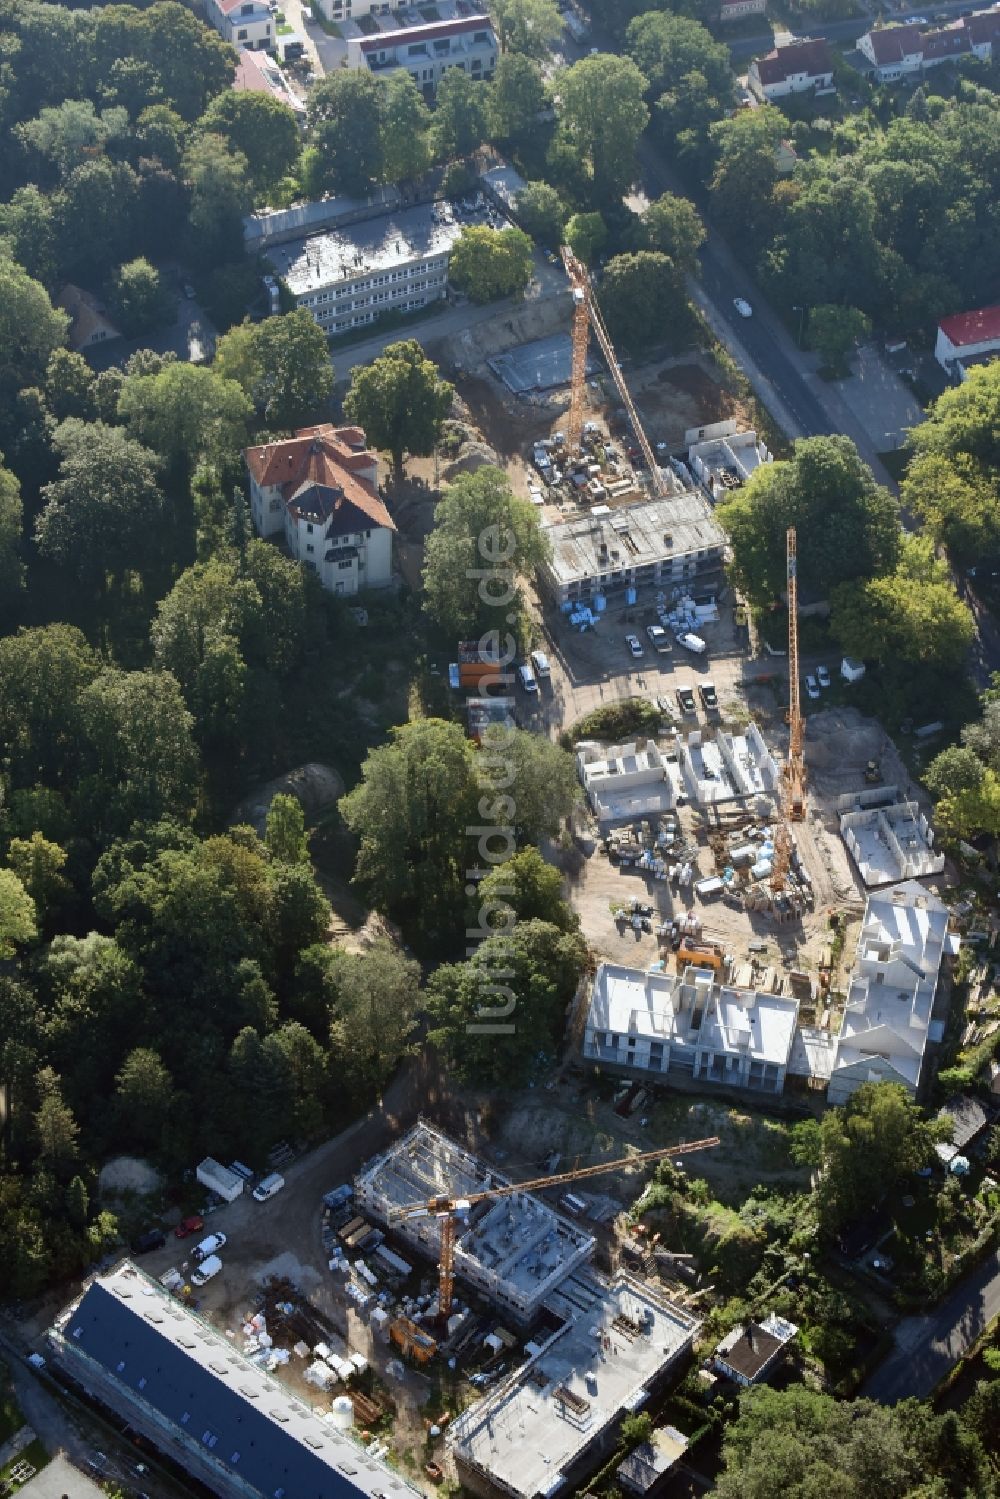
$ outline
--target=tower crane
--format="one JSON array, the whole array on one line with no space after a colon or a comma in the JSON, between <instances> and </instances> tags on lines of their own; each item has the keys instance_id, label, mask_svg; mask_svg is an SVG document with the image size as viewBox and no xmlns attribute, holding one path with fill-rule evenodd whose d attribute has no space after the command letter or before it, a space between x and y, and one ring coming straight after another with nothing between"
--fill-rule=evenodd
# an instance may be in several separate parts
<instances>
[{"instance_id":1,"label":"tower crane","mask_svg":"<svg viewBox=\"0 0 1000 1499\"><path fill-rule=\"evenodd\" d=\"M521 1193L578 1181L603 1174L621 1167L640 1165L716 1146L721 1143L719 1137L710 1137L692 1142L684 1142L608 1162L604 1162L510 1185L490 1188L463 1196L444 1193L421 1202L391 1209L388 1215L390 1223L429 1217L438 1218L440 1225L439 1274L438 1308L441 1319L446 1320L452 1308L454 1284L455 1220L480 1202L498 1200Z\"/></svg>"},{"instance_id":2,"label":"tower crane","mask_svg":"<svg viewBox=\"0 0 1000 1499\"><path fill-rule=\"evenodd\" d=\"M568 246L561 246L561 255L572 290L573 302L572 347L570 407L566 422L568 442L571 448L580 448L583 427L586 380L586 363L589 334L592 328L637 439L649 472L652 489L657 498L671 494L671 486L662 474L651 445L645 433L624 378L612 343L594 296L590 276L585 266Z\"/></svg>"},{"instance_id":3,"label":"tower crane","mask_svg":"<svg viewBox=\"0 0 1000 1499\"><path fill-rule=\"evenodd\" d=\"M797 567L797 532L793 526L786 531L786 575L788 618L789 705L788 713L789 731L788 755L782 767L780 819L775 839L775 853L771 882L772 890L783 889L791 860L791 837L787 823L803 820L805 812L804 720L801 711L799 667Z\"/></svg>"}]
</instances>

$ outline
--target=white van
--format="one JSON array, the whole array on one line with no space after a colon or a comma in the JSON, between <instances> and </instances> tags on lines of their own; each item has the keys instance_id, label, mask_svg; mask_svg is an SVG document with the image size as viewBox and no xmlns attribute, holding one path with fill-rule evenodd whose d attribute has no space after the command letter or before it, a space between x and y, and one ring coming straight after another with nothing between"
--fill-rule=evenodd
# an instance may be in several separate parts
<instances>
[{"instance_id":1,"label":"white van","mask_svg":"<svg viewBox=\"0 0 1000 1499\"><path fill-rule=\"evenodd\" d=\"M284 1177L277 1173L272 1173L266 1177L253 1189L252 1196L257 1202L263 1202L274 1196L284 1187L285 1183Z\"/></svg>"},{"instance_id":2,"label":"white van","mask_svg":"<svg viewBox=\"0 0 1000 1499\"><path fill-rule=\"evenodd\" d=\"M548 679L551 674L550 665L544 652L540 650L532 651L530 659L536 675L539 679Z\"/></svg>"},{"instance_id":3,"label":"white van","mask_svg":"<svg viewBox=\"0 0 1000 1499\"><path fill-rule=\"evenodd\" d=\"M679 645L696 654L704 654L707 648L704 640L690 631L682 634L678 635L677 640Z\"/></svg>"},{"instance_id":4,"label":"white van","mask_svg":"<svg viewBox=\"0 0 1000 1499\"><path fill-rule=\"evenodd\" d=\"M211 1255L203 1260L197 1269L191 1272L190 1277L192 1284L199 1287L203 1286L217 1275L223 1268L221 1259L215 1255Z\"/></svg>"},{"instance_id":5,"label":"white van","mask_svg":"<svg viewBox=\"0 0 1000 1499\"><path fill-rule=\"evenodd\" d=\"M518 669L518 676L520 684L526 693L530 694L534 694L538 692L538 684L533 672L530 664L524 663Z\"/></svg>"}]
</instances>

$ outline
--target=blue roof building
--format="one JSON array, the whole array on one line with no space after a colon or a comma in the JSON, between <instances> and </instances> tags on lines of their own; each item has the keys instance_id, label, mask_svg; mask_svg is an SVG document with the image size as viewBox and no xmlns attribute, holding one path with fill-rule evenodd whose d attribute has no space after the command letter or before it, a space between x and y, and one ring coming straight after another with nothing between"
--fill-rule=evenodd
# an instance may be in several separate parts
<instances>
[{"instance_id":1,"label":"blue roof building","mask_svg":"<svg viewBox=\"0 0 1000 1499\"><path fill-rule=\"evenodd\" d=\"M235 1349L226 1338L175 1299L157 1282L127 1260L91 1281L80 1300L63 1312L49 1333L53 1354L74 1379L101 1402L123 1416L162 1451L224 1499L409 1499L415 1492L401 1476L370 1455L351 1436L299 1401L274 1377Z\"/></svg>"}]
</instances>

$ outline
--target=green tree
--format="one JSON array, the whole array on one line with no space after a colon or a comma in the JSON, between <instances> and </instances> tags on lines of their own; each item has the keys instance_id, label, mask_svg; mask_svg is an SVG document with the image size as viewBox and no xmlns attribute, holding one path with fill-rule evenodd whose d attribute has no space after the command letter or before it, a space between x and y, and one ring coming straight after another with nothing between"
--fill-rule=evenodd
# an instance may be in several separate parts
<instances>
[{"instance_id":1,"label":"green tree","mask_svg":"<svg viewBox=\"0 0 1000 1499\"><path fill-rule=\"evenodd\" d=\"M598 211L574 213L565 225L565 241L585 265L593 265L607 243L608 233L607 226L603 217Z\"/></svg>"},{"instance_id":2,"label":"green tree","mask_svg":"<svg viewBox=\"0 0 1000 1499\"><path fill-rule=\"evenodd\" d=\"M84 748L85 773L78 788L79 801L90 817L95 834L123 834L135 821L152 822L168 814L180 820L193 816L196 792L198 763L192 735L192 721L175 679L167 672L125 672L107 669L81 695L81 709L86 737Z\"/></svg>"},{"instance_id":3,"label":"green tree","mask_svg":"<svg viewBox=\"0 0 1000 1499\"><path fill-rule=\"evenodd\" d=\"M307 864L309 860L308 843L302 806L294 795L280 795L275 796L267 813L264 842L273 861L288 865Z\"/></svg>"},{"instance_id":4,"label":"green tree","mask_svg":"<svg viewBox=\"0 0 1000 1499\"><path fill-rule=\"evenodd\" d=\"M355 1093L364 1096L384 1087L401 1059L409 1052L420 1005L420 966L406 957L387 939L378 939L362 954L332 953L329 959L328 980L331 1055L335 1069L345 1072Z\"/></svg>"},{"instance_id":5,"label":"green tree","mask_svg":"<svg viewBox=\"0 0 1000 1499\"><path fill-rule=\"evenodd\" d=\"M822 1135L819 1123L814 1118L797 1122L792 1128L789 1149L792 1160L796 1165L816 1167L822 1163Z\"/></svg>"},{"instance_id":6,"label":"green tree","mask_svg":"<svg viewBox=\"0 0 1000 1499\"><path fill-rule=\"evenodd\" d=\"M100 661L78 628L59 624L19 631L15 636L0 637L0 742L10 784L15 788L71 786L74 782L83 730L81 706L82 692L100 671Z\"/></svg>"},{"instance_id":7,"label":"green tree","mask_svg":"<svg viewBox=\"0 0 1000 1499\"><path fill-rule=\"evenodd\" d=\"M843 583L832 592L830 627L849 655L915 666L932 666L945 671L959 668L975 636L975 624L967 605L959 598L946 566L934 557L932 543L924 537L906 536L899 564L894 572L862 582Z\"/></svg>"},{"instance_id":8,"label":"green tree","mask_svg":"<svg viewBox=\"0 0 1000 1499\"><path fill-rule=\"evenodd\" d=\"M89 1217L89 1196L85 1183L79 1175L75 1175L67 1186L65 1199L67 1216L71 1225L75 1230L79 1231L85 1228Z\"/></svg>"},{"instance_id":9,"label":"green tree","mask_svg":"<svg viewBox=\"0 0 1000 1499\"><path fill-rule=\"evenodd\" d=\"M265 93L228 89L212 98L198 128L225 139L232 150L243 156L247 162L255 193L261 194L276 186L295 167L300 149L299 129L293 111L280 101Z\"/></svg>"},{"instance_id":10,"label":"green tree","mask_svg":"<svg viewBox=\"0 0 1000 1499\"><path fill-rule=\"evenodd\" d=\"M531 277L532 263L532 248L530 239L522 230L511 227L499 230L484 226L467 226L463 228L452 251L449 268L449 279L456 288L467 293L474 302L483 303L523 293Z\"/></svg>"},{"instance_id":11,"label":"green tree","mask_svg":"<svg viewBox=\"0 0 1000 1499\"><path fill-rule=\"evenodd\" d=\"M180 167L189 134L189 127L177 112L168 106L161 104L153 104L141 110L133 131L137 147L143 156L159 161L163 167L175 173Z\"/></svg>"},{"instance_id":12,"label":"green tree","mask_svg":"<svg viewBox=\"0 0 1000 1499\"><path fill-rule=\"evenodd\" d=\"M436 95L436 105L431 130L432 154L440 163L461 160L472 154L485 141L488 132L487 119L488 94L486 84L471 79L461 68L448 68L439 82Z\"/></svg>"},{"instance_id":13,"label":"green tree","mask_svg":"<svg viewBox=\"0 0 1000 1499\"><path fill-rule=\"evenodd\" d=\"M344 406L345 417L364 428L369 442L391 453L396 484L402 482L404 454L426 455L433 451L452 403L453 387L441 379L437 366L427 359L419 343L413 339L389 345L370 365L354 368ZM447 76L453 76L458 70L452 69Z\"/></svg>"},{"instance_id":14,"label":"green tree","mask_svg":"<svg viewBox=\"0 0 1000 1499\"><path fill-rule=\"evenodd\" d=\"M616 199L628 188L635 174L635 154L639 139L649 120L649 111L644 101L646 78L630 59L607 54L583 58L560 75L560 122L568 137L589 165L595 194L600 202Z\"/></svg>"},{"instance_id":15,"label":"green tree","mask_svg":"<svg viewBox=\"0 0 1000 1499\"><path fill-rule=\"evenodd\" d=\"M464 886L473 844L467 830L479 825L475 751L459 725L425 718L392 730L389 743L369 751L363 764L361 781L340 803L341 815L359 842L355 880L375 906L399 921L416 947L425 952L446 951L452 947L465 905Z\"/></svg>"},{"instance_id":16,"label":"green tree","mask_svg":"<svg viewBox=\"0 0 1000 1499\"><path fill-rule=\"evenodd\" d=\"M165 323L172 314L172 303L158 271L146 259L138 258L118 267L111 277L110 300L123 333L132 337L152 331Z\"/></svg>"},{"instance_id":17,"label":"green tree","mask_svg":"<svg viewBox=\"0 0 1000 1499\"><path fill-rule=\"evenodd\" d=\"M516 1087L530 1077L541 1055L553 1056L559 1044L567 1009L586 966L586 945L580 935L564 933L542 921L528 921L506 933L487 936L468 962L441 966L432 975L425 990L426 1006L433 1024L427 1039L440 1050L454 1074L469 1081Z\"/></svg>"},{"instance_id":18,"label":"green tree","mask_svg":"<svg viewBox=\"0 0 1000 1499\"><path fill-rule=\"evenodd\" d=\"M94 392L95 376L83 356L60 347L52 353L46 368L44 387L46 403L58 423L73 417L90 421L97 414Z\"/></svg>"},{"instance_id":19,"label":"green tree","mask_svg":"<svg viewBox=\"0 0 1000 1499\"><path fill-rule=\"evenodd\" d=\"M367 193L372 182L380 180L383 171L382 130L383 92L378 78L364 70L337 70L329 73L312 87L308 102L309 146L314 154L315 188L360 197Z\"/></svg>"},{"instance_id":20,"label":"green tree","mask_svg":"<svg viewBox=\"0 0 1000 1499\"><path fill-rule=\"evenodd\" d=\"M502 53L514 53L543 61L547 59L553 43L561 36L562 20L555 0L494 0L490 13L495 26Z\"/></svg>"},{"instance_id":21,"label":"green tree","mask_svg":"<svg viewBox=\"0 0 1000 1499\"><path fill-rule=\"evenodd\" d=\"M849 371L851 356L856 347L871 331L871 320L856 308L826 304L810 308L808 324L809 345L820 354L823 368L827 374L840 378Z\"/></svg>"},{"instance_id":22,"label":"green tree","mask_svg":"<svg viewBox=\"0 0 1000 1499\"><path fill-rule=\"evenodd\" d=\"M382 81L381 124L382 160L379 181L396 184L422 177L428 168L430 157L430 137L431 113L412 75L400 68Z\"/></svg>"},{"instance_id":23,"label":"green tree","mask_svg":"<svg viewBox=\"0 0 1000 1499\"><path fill-rule=\"evenodd\" d=\"M930 454L970 461L983 472L995 476L1000 472L995 435L1000 423L1000 363L994 362L971 369L966 380L956 387L944 392L929 410L926 420L910 431L910 443L918 458Z\"/></svg>"},{"instance_id":24,"label":"green tree","mask_svg":"<svg viewBox=\"0 0 1000 1499\"><path fill-rule=\"evenodd\" d=\"M490 138L495 141L510 143L526 139L537 126L539 113L544 109L546 100L545 84L540 66L529 57L518 52L499 57L488 93L488 118Z\"/></svg>"},{"instance_id":25,"label":"green tree","mask_svg":"<svg viewBox=\"0 0 1000 1499\"><path fill-rule=\"evenodd\" d=\"M616 256L606 266L600 289L600 304L613 338L620 348L634 351L663 338L685 321L687 301L682 272L667 256L659 252L642 250L636 253Z\"/></svg>"},{"instance_id":26,"label":"green tree","mask_svg":"<svg viewBox=\"0 0 1000 1499\"><path fill-rule=\"evenodd\" d=\"M138 175L127 163L99 157L87 161L73 169L65 179L54 198L60 271L64 276L91 284L103 280L109 266L128 260L137 252Z\"/></svg>"},{"instance_id":27,"label":"green tree","mask_svg":"<svg viewBox=\"0 0 1000 1499\"><path fill-rule=\"evenodd\" d=\"M160 1143L175 1100L173 1080L156 1050L140 1046L128 1053L116 1079L115 1102L123 1137L146 1147L155 1147Z\"/></svg>"},{"instance_id":28,"label":"green tree","mask_svg":"<svg viewBox=\"0 0 1000 1499\"><path fill-rule=\"evenodd\" d=\"M79 1154L78 1143L79 1127L70 1109L64 1101L60 1079L51 1067L43 1067L38 1075L37 1086L39 1102L34 1118L39 1161L58 1178L65 1178Z\"/></svg>"},{"instance_id":29,"label":"green tree","mask_svg":"<svg viewBox=\"0 0 1000 1499\"><path fill-rule=\"evenodd\" d=\"M967 564L1000 555L1000 485L961 452L949 457L941 452L925 452L911 460L900 490L902 504L921 519L936 543L945 546L955 562Z\"/></svg>"},{"instance_id":30,"label":"green tree","mask_svg":"<svg viewBox=\"0 0 1000 1499\"><path fill-rule=\"evenodd\" d=\"M921 1110L901 1085L890 1083L865 1083L858 1088L843 1108L828 1109L820 1122L820 1177L817 1195L821 1227L828 1235L873 1207L896 1180L932 1163L934 1142L941 1137L941 1127L924 1119Z\"/></svg>"},{"instance_id":31,"label":"green tree","mask_svg":"<svg viewBox=\"0 0 1000 1499\"><path fill-rule=\"evenodd\" d=\"M626 34L626 47L629 55L646 79L651 96L656 98L675 83L677 79L695 73L700 74L718 97L727 97L732 87L731 59L728 47L723 43L715 41L708 30L690 17L655 9L638 16L629 23Z\"/></svg>"},{"instance_id":32,"label":"green tree","mask_svg":"<svg viewBox=\"0 0 1000 1499\"><path fill-rule=\"evenodd\" d=\"M423 579L426 611L446 634L457 639L470 638L500 624L500 613L517 616L523 606L517 578L530 575L547 557L547 546L532 506L515 496L503 471L489 466L459 477L444 493L435 511L433 529L426 541ZM514 640L502 652L513 660Z\"/></svg>"},{"instance_id":33,"label":"green tree","mask_svg":"<svg viewBox=\"0 0 1000 1499\"><path fill-rule=\"evenodd\" d=\"M289 430L312 423L326 414L335 379L325 335L307 309L300 309L253 324L246 322L230 330L219 340L213 369L217 374L240 385L270 430Z\"/></svg>"},{"instance_id":34,"label":"green tree","mask_svg":"<svg viewBox=\"0 0 1000 1499\"><path fill-rule=\"evenodd\" d=\"M793 458L761 466L735 498L719 508L719 520L730 536L738 578L750 597L759 603L771 603L785 588L787 527L795 525L798 532L798 574L801 587L823 598L841 582L875 577L893 572L900 558L901 544L896 504L886 490L880 487L848 438L839 436L802 439L794 445Z\"/></svg>"},{"instance_id":35,"label":"green tree","mask_svg":"<svg viewBox=\"0 0 1000 1499\"><path fill-rule=\"evenodd\" d=\"M979 791L987 768L972 750L964 746L953 746L941 752L931 761L923 775L924 784L936 800Z\"/></svg>"},{"instance_id":36,"label":"green tree","mask_svg":"<svg viewBox=\"0 0 1000 1499\"><path fill-rule=\"evenodd\" d=\"M6 432L15 396L22 388L42 384L50 356L64 341L69 319L64 312L53 308L45 288L18 265L0 254L0 413L0 431Z\"/></svg>"},{"instance_id":37,"label":"green tree","mask_svg":"<svg viewBox=\"0 0 1000 1499\"><path fill-rule=\"evenodd\" d=\"M649 248L666 255L679 270L686 274L694 274L698 265L698 253L706 237L704 225L693 203L688 199L666 193L649 204L642 216L643 231Z\"/></svg>"},{"instance_id":38,"label":"green tree","mask_svg":"<svg viewBox=\"0 0 1000 1499\"><path fill-rule=\"evenodd\" d=\"M56 275L55 248L56 228L53 204L49 196L33 183L15 190L9 202L0 205L0 239L8 241L10 257L32 277L48 287L54 283Z\"/></svg>"},{"instance_id":39,"label":"green tree","mask_svg":"<svg viewBox=\"0 0 1000 1499\"><path fill-rule=\"evenodd\" d=\"M711 188L713 209L725 231L744 238L753 247L758 247L772 234L775 220L774 196L778 180L777 148L788 129L787 119L775 106L765 105L757 109L738 111L732 118L722 119L711 126L710 135L717 157Z\"/></svg>"},{"instance_id":40,"label":"green tree","mask_svg":"<svg viewBox=\"0 0 1000 1499\"><path fill-rule=\"evenodd\" d=\"M0 960L13 957L17 946L31 942L37 936L37 928L35 904L15 870L0 868Z\"/></svg>"},{"instance_id":41,"label":"green tree","mask_svg":"<svg viewBox=\"0 0 1000 1499\"><path fill-rule=\"evenodd\" d=\"M94 47L99 76L108 76L115 61L126 56L151 66L167 103L184 119L191 122L203 114L209 100L230 88L235 71L236 53L210 26L177 0L159 0L142 10L120 5L105 6L96 15Z\"/></svg>"},{"instance_id":42,"label":"green tree","mask_svg":"<svg viewBox=\"0 0 1000 1499\"><path fill-rule=\"evenodd\" d=\"M14 610L24 589L25 571L21 556L23 513L20 486L15 476L2 466L2 456L0 456L0 618Z\"/></svg>"},{"instance_id":43,"label":"green tree","mask_svg":"<svg viewBox=\"0 0 1000 1499\"><path fill-rule=\"evenodd\" d=\"M32 151L52 162L63 177L90 157L101 153L112 142L119 142L127 136L129 123L127 110L120 107L109 108L98 114L90 99L67 99L58 106L43 108L35 118L17 126L17 133L24 144Z\"/></svg>"},{"instance_id":44,"label":"green tree","mask_svg":"<svg viewBox=\"0 0 1000 1499\"><path fill-rule=\"evenodd\" d=\"M128 569L143 567L153 556L164 514L164 498L157 481L159 465L155 455L119 427L70 419L57 428L55 443L60 456L59 478L42 490L44 506L37 520L35 538L42 553L73 572L82 582L105 584L108 579L119 580Z\"/></svg>"},{"instance_id":45,"label":"green tree","mask_svg":"<svg viewBox=\"0 0 1000 1499\"><path fill-rule=\"evenodd\" d=\"M225 462L234 460L246 442L251 403L238 384L206 367L177 362L166 365L157 375L130 375L123 385L119 405L120 414L134 437L162 456L174 474L187 480L201 458Z\"/></svg>"},{"instance_id":46,"label":"green tree","mask_svg":"<svg viewBox=\"0 0 1000 1499\"><path fill-rule=\"evenodd\" d=\"M555 837L580 800L582 796L573 756L545 737L528 731L510 730L487 730L477 765L484 794L479 804L483 820L510 827L516 844L537 843L544 837Z\"/></svg>"},{"instance_id":47,"label":"green tree","mask_svg":"<svg viewBox=\"0 0 1000 1499\"><path fill-rule=\"evenodd\" d=\"M36 829L29 839L12 838L8 848L7 858L11 869L18 875L39 916L46 916L67 899L73 889L62 872L67 862L67 853L62 847L46 838Z\"/></svg>"},{"instance_id":48,"label":"green tree","mask_svg":"<svg viewBox=\"0 0 1000 1499\"><path fill-rule=\"evenodd\" d=\"M541 180L527 184L517 197L517 216L525 230L535 241L555 250L562 244L568 213L566 206L556 189Z\"/></svg>"},{"instance_id":49,"label":"green tree","mask_svg":"<svg viewBox=\"0 0 1000 1499\"><path fill-rule=\"evenodd\" d=\"M237 260L243 255L243 216L249 211L252 199L250 171L246 158L218 134L202 133L192 140L185 152L182 164L182 174L190 193L188 224L189 254L196 264L209 268Z\"/></svg>"},{"instance_id":50,"label":"green tree","mask_svg":"<svg viewBox=\"0 0 1000 1499\"><path fill-rule=\"evenodd\" d=\"M564 897L562 875L558 869L544 860L536 848L528 847L515 854L504 863L496 866L480 881L475 899L478 911L489 913L490 925L501 929L515 920L521 922L536 920L545 922L565 932L573 932L579 929L579 919ZM498 919L491 915L494 910Z\"/></svg>"},{"instance_id":51,"label":"green tree","mask_svg":"<svg viewBox=\"0 0 1000 1499\"><path fill-rule=\"evenodd\" d=\"M637 1447L650 1440L653 1432L653 1425L652 1418L648 1412L642 1412L634 1415L626 1416L621 1422L621 1440L624 1447L631 1449Z\"/></svg>"}]
</instances>

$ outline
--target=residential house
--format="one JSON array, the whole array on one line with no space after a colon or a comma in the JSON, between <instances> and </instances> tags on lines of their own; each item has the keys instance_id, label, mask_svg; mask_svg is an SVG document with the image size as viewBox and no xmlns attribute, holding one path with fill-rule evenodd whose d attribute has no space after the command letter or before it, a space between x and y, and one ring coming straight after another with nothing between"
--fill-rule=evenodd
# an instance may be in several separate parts
<instances>
[{"instance_id":1,"label":"residential house","mask_svg":"<svg viewBox=\"0 0 1000 1499\"><path fill-rule=\"evenodd\" d=\"M616 1469L616 1481L627 1493L651 1497L660 1491L668 1475L682 1458L689 1444L688 1437L670 1425L654 1430L649 1440L641 1443L630 1451Z\"/></svg>"},{"instance_id":2,"label":"residential house","mask_svg":"<svg viewBox=\"0 0 1000 1499\"><path fill-rule=\"evenodd\" d=\"M358 428L327 425L301 429L293 438L249 448L244 454L250 478L252 520L258 533L264 538L282 533L290 555L316 572L324 588L340 596L353 596L363 589L385 587L391 582L393 522L377 488L377 455L367 450L364 433Z\"/></svg>"},{"instance_id":3,"label":"residential house","mask_svg":"<svg viewBox=\"0 0 1000 1499\"><path fill-rule=\"evenodd\" d=\"M785 1355L790 1344L798 1332L797 1326L771 1313L760 1323L753 1321L730 1332L715 1349L712 1362L717 1371L744 1387L749 1387L765 1380Z\"/></svg>"},{"instance_id":4,"label":"residential house","mask_svg":"<svg viewBox=\"0 0 1000 1499\"><path fill-rule=\"evenodd\" d=\"M927 28L919 22L873 28L858 39L858 50L873 65L875 80L880 83L891 83L944 63L968 56L989 62L995 45L1000 43L1000 4L989 9L964 16L945 27Z\"/></svg>"},{"instance_id":5,"label":"residential house","mask_svg":"<svg viewBox=\"0 0 1000 1499\"><path fill-rule=\"evenodd\" d=\"M951 375L957 375L960 380L965 380L969 365L988 361L1000 354L1000 304L970 312L957 314L942 319L938 326L935 350L936 361Z\"/></svg>"},{"instance_id":6,"label":"residential house","mask_svg":"<svg viewBox=\"0 0 1000 1499\"><path fill-rule=\"evenodd\" d=\"M951 1128L951 1147L954 1152L964 1151L980 1137L990 1123L990 1115L979 1100L969 1095L959 1095L949 1100L939 1111L938 1118L947 1121Z\"/></svg>"},{"instance_id":7,"label":"residential house","mask_svg":"<svg viewBox=\"0 0 1000 1499\"><path fill-rule=\"evenodd\" d=\"M710 968L687 966L680 975L664 971L648 972L603 962L593 981L582 1049L584 1058L609 1066L670 1077L681 1077L778 1095L783 1089L798 1018L798 999L724 984Z\"/></svg>"},{"instance_id":8,"label":"residential house","mask_svg":"<svg viewBox=\"0 0 1000 1499\"><path fill-rule=\"evenodd\" d=\"M276 25L273 14L265 0L206 0L206 14L209 21L226 41L236 47L251 50L269 50L273 46L276 33Z\"/></svg>"},{"instance_id":9,"label":"residential house","mask_svg":"<svg viewBox=\"0 0 1000 1499\"><path fill-rule=\"evenodd\" d=\"M748 88L762 102L771 101L797 93L810 92L823 93L833 89L833 63L829 47L825 39L799 39L790 43L777 47L765 56L751 62L748 72Z\"/></svg>"},{"instance_id":10,"label":"residential house","mask_svg":"<svg viewBox=\"0 0 1000 1499\"><path fill-rule=\"evenodd\" d=\"M70 350L82 353L88 349L121 338L122 334L111 319L103 302L93 294L71 283L66 283L58 295L56 305L68 314L71 318L67 336Z\"/></svg>"},{"instance_id":11,"label":"residential house","mask_svg":"<svg viewBox=\"0 0 1000 1499\"><path fill-rule=\"evenodd\" d=\"M367 69L378 76L405 69L428 100L432 99L442 76L450 67L459 67L475 81L492 81L499 50L495 32L488 16L469 12L470 6L463 4L462 11L448 18L403 25L400 15L393 18L395 25L372 34L349 36L347 43L347 64L349 68Z\"/></svg>"},{"instance_id":12,"label":"residential house","mask_svg":"<svg viewBox=\"0 0 1000 1499\"><path fill-rule=\"evenodd\" d=\"M386 17L407 10L412 0L320 0L320 7L327 20L342 26L344 22L357 21L371 17Z\"/></svg>"},{"instance_id":13,"label":"residential house","mask_svg":"<svg viewBox=\"0 0 1000 1499\"><path fill-rule=\"evenodd\" d=\"M232 86L235 90L264 94L285 105L294 113L300 126L305 125L306 105L292 90L282 69L266 52L250 50L241 46Z\"/></svg>"},{"instance_id":14,"label":"residential house","mask_svg":"<svg viewBox=\"0 0 1000 1499\"><path fill-rule=\"evenodd\" d=\"M450 256L463 228L449 203L431 202L400 209L358 222L295 238L271 247L267 256L299 306L307 308L329 336L372 323L387 311L410 312L446 297Z\"/></svg>"},{"instance_id":15,"label":"residential house","mask_svg":"<svg viewBox=\"0 0 1000 1499\"><path fill-rule=\"evenodd\" d=\"M224 1499L374 1499L411 1499L416 1493L397 1470L388 1468L349 1432L307 1406L224 1335L179 1302L159 1283L127 1260L93 1278L81 1295L58 1317L48 1336L54 1361L82 1389L195 1479L197 1485Z\"/></svg>"},{"instance_id":16,"label":"residential house","mask_svg":"<svg viewBox=\"0 0 1000 1499\"><path fill-rule=\"evenodd\" d=\"M869 895L831 1069L827 1096L830 1104L842 1104L865 1082L899 1083L913 1096L920 1085L937 986L944 955L957 951L958 939L948 935L949 913L943 902L913 879Z\"/></svg>"}]
</instances>

